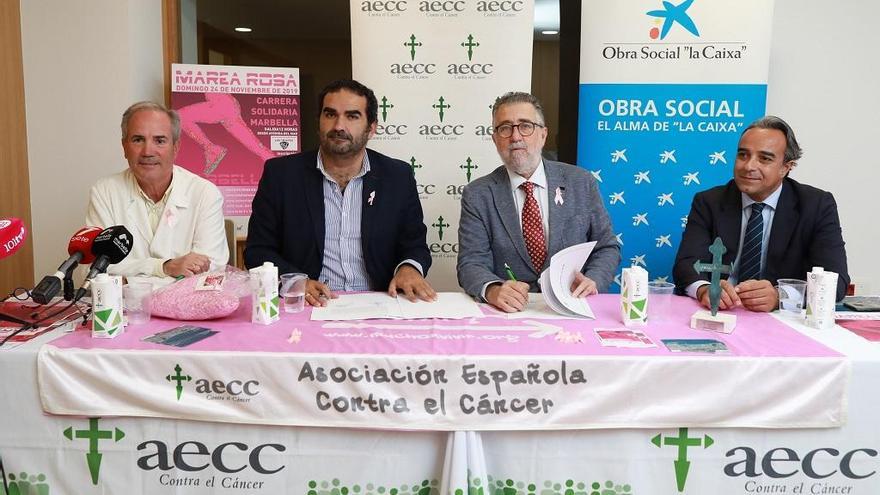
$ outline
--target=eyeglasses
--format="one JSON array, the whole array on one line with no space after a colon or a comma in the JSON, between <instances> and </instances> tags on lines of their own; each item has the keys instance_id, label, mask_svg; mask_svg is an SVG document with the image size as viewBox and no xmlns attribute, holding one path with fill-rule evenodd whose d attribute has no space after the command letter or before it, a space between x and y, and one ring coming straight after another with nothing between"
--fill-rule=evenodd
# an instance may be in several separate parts
<instances>
[{"instance_id":1,"label":"eyeglasses","mask_svg":"<svg viewBox=\"0 0 880 495\"><path fill-rule=\"evenodd\" d=\"M530 136L534 133L536 128L544 128L544 125L528 121L524 121L518 124L502 124L495 127L494 130L500 137L507 138L512 136L514 128L518 129L521 136L525 137Z\"/></svg>"}]
</instances>

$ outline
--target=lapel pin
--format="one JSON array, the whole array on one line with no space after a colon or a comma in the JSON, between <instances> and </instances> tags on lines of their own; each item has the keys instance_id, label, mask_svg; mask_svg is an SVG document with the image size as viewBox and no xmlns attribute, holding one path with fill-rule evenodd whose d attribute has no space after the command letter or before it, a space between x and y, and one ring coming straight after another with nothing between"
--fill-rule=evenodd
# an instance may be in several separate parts
<instances>
[{"instance_id":1,"label":"lapel pin","mask_svg":"<svg viewBox=\"0 0 880 495\"><path fill-rule=\"evenodd\" d=\"M177 221L176 209L167 207L163 214L165 221L165 223L171 227L175 227Z\"/></svg>"},{"instance_id":2,"label":"lapel pin","mask_svg":"<svg viewBox=\"0 0 880 495\"><path fill-rule=\"evenodd\" d=\"M367 201L370 206L372 206L375 198L375 191L371 191L368 197Z\"/></svg>"},{"instance_id":3,"label":"lapel pin","mask_svg":"<svg viewBox=\"0 0 880 495\"><path fill-rule=\"evenodd\" d=\"M556 205L561 205L565 202L562 195L562 191L561 187L557 187L555 191L555 197L554 201Z\"/></svg>"}]
</instances>

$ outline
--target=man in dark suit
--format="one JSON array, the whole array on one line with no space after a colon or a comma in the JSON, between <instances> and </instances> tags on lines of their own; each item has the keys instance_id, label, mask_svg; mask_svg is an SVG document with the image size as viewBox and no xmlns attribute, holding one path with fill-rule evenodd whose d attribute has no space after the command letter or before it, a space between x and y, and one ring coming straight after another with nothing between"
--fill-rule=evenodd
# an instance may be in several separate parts
<instances>
[{"instance_id":1,"label":"man in dark suit","mask_svg":"<svg viewBox=\"0 0 880 495\"><path fill-rule=\"evenodd\" d=\"M512 92L499 97L493 106L493 140L504 165L467 185L462 195L457 272L459 283L469 295L480 297L499 309L509 312L521 311L528 301L528 291L538 291L537 280L555 253L570 246L590 241L597 242L587 262L575 274L571 289L573 297L583 297L606 289L612 280L620 259L619 247L595 180L590 173L579 167L542 159L541 153L547 134L542 108L535 96L526 93ZM504 265L509 265L517 280L509 280Z\"/></svg>"},{"instance_id":2,"label":"man in dark suit","mask_svg":"<svg viewBox=\"0 0 880 495\"><path fill-rule=\"evenodd\" d=\"M311 305L322 306L339 291L386 290L394 297L400 290L409 300L433 300L437 295L424 278L431 263L422 211L412 170L406 163L367 149L365 144L376 132L378 102L372 90L353 80L339 80L325 87L319 96L319 150L267 160L254 200L244 256L246 266L255 267L268 260L278 266L280 273L297 272L307 273L306 301Z\"/></svg>"},{"instance_id":3,"label":"man in dark suit","mask_svg":"<svg viewBox=\"0 0 880 495\"><path fill-rule=\"evenodd\" d=\"M728 183L697 194L694 199L676 259L673 274L678 290L695 298L708 308L708 275L695 273L694 261L710 259L708 248L718 235L727 248L722 263L734 266L728 279L722 281L721 309L742 306L753 311L772 311L778 306L777 279L784 278L804 279L814 265L839 274L837 298L842 300L849 282L845 250L835 201L831 193L799 183L787 176L802 154L792 129L780 118L768 115L751 124L741 135L734 167L734 178Z\"/></svg>"}]
</instances>

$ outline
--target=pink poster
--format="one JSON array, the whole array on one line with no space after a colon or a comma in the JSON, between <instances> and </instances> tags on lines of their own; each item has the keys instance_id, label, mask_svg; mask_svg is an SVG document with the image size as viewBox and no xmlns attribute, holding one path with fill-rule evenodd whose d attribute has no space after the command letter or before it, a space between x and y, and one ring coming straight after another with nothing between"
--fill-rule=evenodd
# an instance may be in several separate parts
<instances>
[{"instance_id":1,"label":"pink poster","mask_svg":"<svg viewBox=\"0 0 880 495\"><path fill-rule=\"evenodd\" d=\"M172 64L172 106L181 116L181 145L176 163L216 184L224 197L224 216L250 216L251 203L261 176L264 162L271 157L298 152L300 148L300 102L299 71L295 68L282 68Z\"/></svg>"}]
</instances>

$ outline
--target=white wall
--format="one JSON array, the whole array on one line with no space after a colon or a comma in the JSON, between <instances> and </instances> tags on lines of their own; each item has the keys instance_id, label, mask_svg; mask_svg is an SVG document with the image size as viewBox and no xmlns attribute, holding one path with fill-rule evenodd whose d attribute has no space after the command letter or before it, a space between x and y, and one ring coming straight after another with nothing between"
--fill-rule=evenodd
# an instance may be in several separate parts
<instances>
[{"instance_id":1,"label":"white wall","mask_svg":"<svg viewBox=\"0 0 880 495\"><path fill-rule=\"evenodd\" d=\"M874 147L880 140L880 64L877 50L880 45L880 32L875 24L880 15L880 4L874 0L854 0L839 2L776 0L769 78L768 113L779 115L790 122L804 151L804 156L791 176L796 180L833 192L838 203L851 276L859 292L880 293L880 261L877 256L880 242L880 215L880 155Z\"/></svg>"},{"instance_id":2,"label":"white wall","mask_svg":"<svg viewBox=\"0 0 880 495\"><path fill-rule=\"evenodd\" d=\"M130 103L145 99L163 100L161 2L137 0L91 0L84 2L61 0L21 0L22 43L26 106L34 249L34 272L37 279L55 270L66 257L66 247L71 234L84 224L89 187L100 177L121 170L127 166L122 154L119 123L123 111Z\"/></svg>"},{"instance_id":3,"label":"white wall","mask_svg":"<svg viewBox=\"0 0 880 495\"><path fill-rule=\"evenodd\" d=\"M161 4L157 1L129 0L91 0L87 3L59 0L21 1L22 29L36 278L55 269L62 259L69 236L83 223L89 186L99 177L125 167L119 142L119 120L122 110L137 99L162 99ZM837 3L776 0L767 111L782 116L793 126L806 153L792 176L796 179L833 192L838 200L852 277L868 291L880 293L880 262L875 262L874 250L880 242L877 218L880 177L880 159L872 147L880 138L880 92L878 55L880 4L871 0L853 0Z\"/></svg>"}]
</instances>

